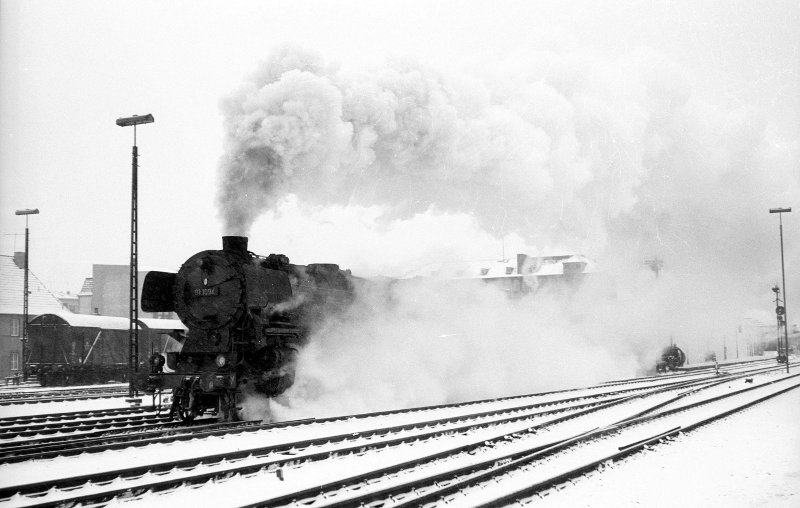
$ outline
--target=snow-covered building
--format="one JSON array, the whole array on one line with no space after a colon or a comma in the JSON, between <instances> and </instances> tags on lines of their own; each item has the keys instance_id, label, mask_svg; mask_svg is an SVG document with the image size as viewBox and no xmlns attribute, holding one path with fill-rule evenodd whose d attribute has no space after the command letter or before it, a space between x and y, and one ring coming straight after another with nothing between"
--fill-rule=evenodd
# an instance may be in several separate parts
<instances>
[{"instance_id":1,"label":"snow-covered building","mask_svg":"<svg viewBox=\"0 0 800 508\"><path fill-rule=\"evenodd\" d=\"M69 291L63 292L59 291L55 291L53 294L66 309L73 313L79 313L79 298L77 294L74 294Z\"/></svg>"},{"instance_id":2,"label":"snow-covered building","mask_svg":"<svg viewBox=\"0 0 800 508\"><path fill-rule=\"evenodd\" d=\"M21 341L22 337L24 282L24 253L18 252L13 255L0 255L0 383L4 382L6 377L20 373L22 369L22 348ZM67 308L41 283L32 270L28 270L28 320L39 314L57 312L69 312Z\"/></svg>"},{"instance_id":3,"label":"snow-covered building","mask_svg":"<svg viewBox=\"0 0 800 508\"><path fill-rule=\"evenodd\" d=\"M406 278L427 277L450 280L479 280L499 286L513 295L523 294L542 289L575 287L587 276L597 274L597 265L592 259L580 254L541 256L531 256L520 253L514 258L497 260L455 261L434 271L424 274L415 274Z\"/></svg>"},{"instance_id":4,"label":"snow-covered building","mask_svg":"<svg viewBox=\"0 0 800 508\"><path fill-rule=\"evenodd\" d=\"M536 290L570 288L576 287L586 276L596 273L596 265L594 261L580 254L570 255L538 256L531 256L524 254L517 254L515 263L506 263L502 267L500 262L495 265L481 268L479 278L502 285L504 289L514 294L524 294Z\"/></svg>"},{"instance_id":5,"label":"snow-covered building","mask_svg":"<svg viewBox=\"0 0 800 508\"><path fill-rule=\"evenodd\" d=\"M93 288L94 282L92 277L87 277L78 293L78 313L83 314L93 314L94 312L92 305Z\"/></svg>"}]
</instances>

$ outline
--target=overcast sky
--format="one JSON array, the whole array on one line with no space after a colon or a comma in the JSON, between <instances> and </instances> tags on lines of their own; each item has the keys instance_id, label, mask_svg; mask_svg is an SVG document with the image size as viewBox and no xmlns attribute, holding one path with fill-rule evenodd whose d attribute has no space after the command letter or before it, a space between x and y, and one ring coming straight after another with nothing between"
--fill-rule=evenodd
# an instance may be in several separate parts
<instances>
[{"instance_id":1,"label":"overcast sky","mask_svg":"<svg viewBox=\"0 0 800 508\"><path fill-rule=\"evenodd\" d=\"M13 214L20 208L39 208L42 214L31 217L31 267L52 291L77 291L94 263L127 264L129 255L132 129L115 126L117 117L152 113L156 123L139 127L139 265L174 271L195 251L219 247L224 230L217 206L218 173L226 144L222 100L238 91L283 44L291 43L317 55L327 63L349 68L369 68L396 57L417 59L433 69L446 69L490 55L512 55L516 62L543 48L592 60L616 62L630 54L652 54L658 63L668 62L668 77L680 76L680 94L690 94L694 101L727 113L749 111L765 126L758 134L772 147L777 179L786 180L786 186L732 188L724 200L754 204L741 212L753 229L766 231L764 238L738 238L743 244L776 240L774 245L758 246L777 268L777 220L766 211L773 206L798 206L798 176L800 5L794 0L761 2L741 1L429 2L300 2L29 1L1 0L0 5L0 234L0 254L24 250L24 219ZM250 249L258 253L284 252L297 262L327 261L358 265L358 257L329 246L320 246L318 258L311 244L291 237L315 232L306 213L300 230L292 232L286 222L252 228ZM596 242L546 241L539 230L522 242L527 248L589 250ZM796 212L785 217L786 245L800 243L800 216ZM475 258L500 254L486 251L487 243L475 242ZM704 190L710 209L719 197ZM765 286L774 283L775 271L767 271ZM790 300L800 297L790 285Z\"/></svg>"}]
</instances>

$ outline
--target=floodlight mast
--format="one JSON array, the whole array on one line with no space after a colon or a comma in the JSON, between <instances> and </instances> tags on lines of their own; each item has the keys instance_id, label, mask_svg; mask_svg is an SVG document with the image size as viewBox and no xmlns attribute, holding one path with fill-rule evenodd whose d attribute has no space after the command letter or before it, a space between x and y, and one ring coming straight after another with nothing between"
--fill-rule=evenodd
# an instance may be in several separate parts
<instances>
[{"instance_id":1,"label":"floodlight mast","mask_svg":"<svg viewBox=\"0 0 800 508\"><path fill-rule=\"evenodd\" d=\"M784 251L783 246L782 223L782 213L790 213L792 210L790 206L785 208L770 208L769 213L779 213L779 229L780 235L781 257L782 278L783 294L783 312L784 334L784 340L786 360L786 372L789 373L789 352L788 329L788 313L787 294L785 284Z\"/></svg>"},{"instance_id":2,"label":"floodlight mast","mask_svg":"<svg viewBox=\"0 0 800 508\"><path fill-rule=\"evenodd\" d=\"M23 297L23 322L21 343L22 365L21 363L23 381L27 381L27 347L28 331L29 309L29 234L28 220L29 215L39 214L39 209L24 209L15 211L15 215L24 215L26 220L25 235L24 272Z\"/></svg>"},{"instance_id":3,"label":"floodlight mast","mask_svg":"<svg viewBox=\"0 0 800 508\"><path fill-rule=\"evenodd\" d=\"M138 148L136 142L136 126L154 122L153 114L118 118L115 123L120 127L134 126L134 141L132 151L131 225L130 258L130 269L129 346L129 396L138 395L134 382L139 363L138 354L138 331L139 327L138 318L138 231L137 226L138 212L137 208L138 192Z\"/></svg>"}]
</instances>

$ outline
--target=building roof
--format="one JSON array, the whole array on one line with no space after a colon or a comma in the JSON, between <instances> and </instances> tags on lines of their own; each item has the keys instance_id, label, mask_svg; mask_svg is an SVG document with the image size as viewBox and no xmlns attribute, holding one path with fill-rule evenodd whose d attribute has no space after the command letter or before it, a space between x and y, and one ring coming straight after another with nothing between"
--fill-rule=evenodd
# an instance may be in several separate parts
<instances>
[{"instance_id":1,"label":"building roof","mask_svg":"<svg viewBox=\"0 0 800 508\"><path fill-rule=\"evenodd\" d=\"M516 257L500 260L482 260L463 262L454 262L433 274L434 277L465 279L483 279L516 278L520 276L537 277L558 277L570 274L580 273L584 274L596 272L596 265L594 261L581 254L534 257L519 253Z\"/></svg>"},{"instance_id":2,"label":"building roof","mask_svg":"<svg viewBox=\"0 0 800 508\"><path fill-rule=\"evenodd\" d=\"M74 300L76 303L78 300L78 296L77 294L73 294L69 292L58 291L54 291L53 294L55 297L61 301L68 300Z\"/></svg>"},{"instance_id":3,"label":"building roof","mask_svg":"<svg viewBox=\"0 0 800 508\"><path fill-rule=\"evenodd\" d=\"M97 328L109 330L127 330L130 328L128 318L124 318L111 316L103 316L87 314L77 314L66 312L56 312L54 313L43 313L34 317L31 321L31 325L40 325L44 324L53 325L68 325L74 327Z\"/></svg>"},{"instance_id":4,"label":"building roof","mask_svg":"<svg viewBox=\"0 0 800 508\"><path fill-rule=\"evenodd\" d=\"M568 274L567 266L572 265L576 271L572 273L594 273L596 270L596 265L594 261L581 254L572 255L539 257L535 257L525 256L518 260L519 268L520 273L524 275L547 276L558 276Z\"/></svg>"},{"instance_id":5,"label":"building roof","mask_svg":"<svg viewBox=\"0 0 800 508\"><path fill-rule=\"evenodd\" d=\"M5 255L0 255L0 314L23 314L24 270L16 265L13 256ZM69 312L58 300L38 279L32 270L28 270L28 288L29 292L28 303L28 312L29 316L50 312Z\"/></svg>"},{"instance_id":6,"label":"building roof","mask_svg":"<svg viewBox=\"0 0 800 508\"><path fill-rule=\"evenodd\" d=\"M73 327L94 328L109 330L128 330L130 327L128 318L112 316L105 316L89 314L78 314L67 312L56 312L54 313L45 313L37 316L30 321L32 325L44 324L61 325L59 324L68 325ZM173 319L163 319L139 318L138 320L141 325L140 329L163 330L168 331L177 330L187 330L181 321Z\"/></svg>"},{"instance_id":7,"label":"building roof","mask_svg":"<svg viewBox=\"0 0 800 508\"><path fill-rule=\"evenodd\" d=\"M81 289L78 294L81 295L92 295L93 291L94 282L92 276L85 279Z\"/></svg>"}]
</instances>

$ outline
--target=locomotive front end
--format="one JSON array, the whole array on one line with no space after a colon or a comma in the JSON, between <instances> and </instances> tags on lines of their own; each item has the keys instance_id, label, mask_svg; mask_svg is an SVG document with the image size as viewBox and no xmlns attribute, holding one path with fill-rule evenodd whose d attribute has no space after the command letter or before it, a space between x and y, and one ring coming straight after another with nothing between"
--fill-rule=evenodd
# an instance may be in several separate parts
<instances>
[{"instance_id":1,"label":"locomotive front end","mask_svg":"<svg viewBox=\"0 0 800 508\"><path fill-rule=\"evenodd\" d=\"M246 284L242 265L248 261L246 247L244 251L223 248L223 251L203 251L189 258L182 266L175 278L174 293L175 311L180 319L192 330L205 332L218 343L220 339L220 334L241 318L244 313L246 300ZM224 242L226 247L232 242Z\"/></svg>"},{"instance_id":2,"label":"locomotive front end","mask_svg":"<svg viewBox=\"0 0 800 508\"><path fill-rule=\"evenodd\" d=\"M182 266L176 275L150 271L143 284L142 307L145 311L174 311L189 330L182 340L182 351L154 355L151 359L150 372L144 390L150 392L172 389L173 394L173 409L183 420L190 420L207 410L220 413L226 420L235 416L235 397L238 383L237 368L241 361L236 345L247 340L242 335L246 328L243 324L247 316L247 283L244 267L252 262L247 247L247 237L223 237L223 249L203 251L191 256Z\"/></svg>"},{"instance_id":3,"label":"locomotive front end","mask_svg":"<svg viewBox=\"0 0 800 508\"><path fill-rule=\"evenodd\" d=\"M151 357L150 372L144 384L143 390L153 394L172 389L173 399L172 412L185 420L190 420L207 411L215 412L226 419L236 419L236 399L243 385L247 384L255 392L271 397L281 394L294 383L297 352L309 335L309 329L329 314L340 312L351 302L353 290L349 271L342 271L334 264L293 265L285 255L256 256L247 250L247 238L235 236L223 237L223 250L206 250L191 256L176 273L148 272L143 285L142 310L149 312L175 312L189 331L179 339L182 345L180 352L158 353Z\"/></svg>"}]
</instances>

